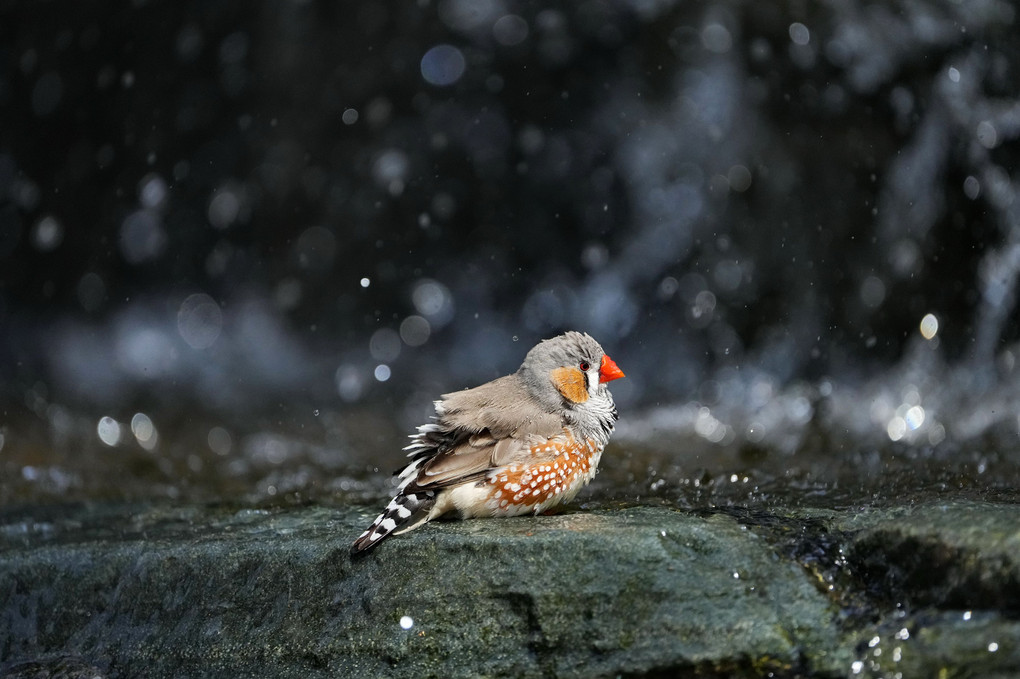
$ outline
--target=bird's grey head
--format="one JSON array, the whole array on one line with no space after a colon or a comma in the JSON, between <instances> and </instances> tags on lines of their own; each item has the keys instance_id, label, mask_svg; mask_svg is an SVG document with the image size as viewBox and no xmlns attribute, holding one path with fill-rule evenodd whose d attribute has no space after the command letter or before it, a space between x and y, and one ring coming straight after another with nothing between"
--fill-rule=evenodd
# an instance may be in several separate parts
<instances>
[{"instance_id":1,"label":"bird's grey head","mask_svg":"<svg viewBox=\"0 0 1020 679\"><path fill-rule=\"evenodd\" d=\"M574 331L570 331L556 337L542 341L529 351L517 373L532 394L553 413L563 407L563 397L550 380L552 372L560 368L578 368L589 375L588 380L593 389L597 389L599 381L598 371L605 353L599 343L587 334Z\"/></svg>"}]
</instances>

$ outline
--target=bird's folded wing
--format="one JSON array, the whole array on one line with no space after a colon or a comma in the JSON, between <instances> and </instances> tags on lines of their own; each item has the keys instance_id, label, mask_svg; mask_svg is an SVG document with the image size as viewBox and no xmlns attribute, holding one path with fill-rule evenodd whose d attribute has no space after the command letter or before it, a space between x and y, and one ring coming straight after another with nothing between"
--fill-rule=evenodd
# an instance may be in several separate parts
<instances>
[{"instance_id":1,"label":"bird's folded wing","mask_svg":"<svg viewBox=\"0 0 1020 679\"><path fill-rule=\"evenodd\" d=\"M533 447L544 445L551 439L563 435L563 421L560 415L548 412L538 406L514 374L471 389L446 394L436 403L437 421L421 427L408 449L413 460L402 473L416 473L415 483L418 487L433 489L483 478L494 468L528 460Z\"/></svg>"},{"instance_id":2,"label":"bird's folded wing","mask_svg":"<svg viewBox=\"0 0 1020 679\"><path fill-rule=\"evenodd\" d=\"M531 435L521 438L512 438L495 439L485 431L467 439L461 444L435 456L421 466L415 484L420 487L432 489L485 478L493 470L518 463L535 462L539 461L533 452L562 437L548 438L536 435Z\"/></svg>"}]
</instances>

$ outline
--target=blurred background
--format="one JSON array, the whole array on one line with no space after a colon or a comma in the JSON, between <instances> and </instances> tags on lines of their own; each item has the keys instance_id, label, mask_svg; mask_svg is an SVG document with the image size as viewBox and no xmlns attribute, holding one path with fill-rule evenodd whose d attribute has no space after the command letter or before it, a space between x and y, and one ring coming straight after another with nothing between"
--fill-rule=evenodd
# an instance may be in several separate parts
<instances>
[{"instance_id":1,"label":"blurred background","mask_svg":"<svg viewBox=\"0 0 1020 679\"><path fill-rule=\"evenodd\" d=\"M426 0L409 2L0 0L0 505L103 499L375 502L386 493L406 434L429 417L433 398L513 371L535 341L574 328L594 335L628 375L611 385L623 417L594 496L616 501L740 501L819 494L844 503L915 488L1008 493L1017 486L1020 433L1016 291L1020 260L1017 166L1020 130L1020 56L1014 3L993 0L773 2Z\"/></svg>"}]
</instances>

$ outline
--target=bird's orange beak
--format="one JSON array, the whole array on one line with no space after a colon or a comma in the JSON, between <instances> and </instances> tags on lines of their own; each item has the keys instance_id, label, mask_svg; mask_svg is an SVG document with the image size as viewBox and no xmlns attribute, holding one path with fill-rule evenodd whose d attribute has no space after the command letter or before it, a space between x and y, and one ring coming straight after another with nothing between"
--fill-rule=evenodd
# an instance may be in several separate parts
<instances>
[{"instance_id":1,"label":"bird's orange beak","mask_svg":"<svg viewBox=\"0 0 1020 679\"><path fill-rule=\"evenodd\" d=\"M601 364L599 372L600 376L600 383L608 382L626 376L617 365L608 355L604 355Z\"/></svg>"}]
</instances>

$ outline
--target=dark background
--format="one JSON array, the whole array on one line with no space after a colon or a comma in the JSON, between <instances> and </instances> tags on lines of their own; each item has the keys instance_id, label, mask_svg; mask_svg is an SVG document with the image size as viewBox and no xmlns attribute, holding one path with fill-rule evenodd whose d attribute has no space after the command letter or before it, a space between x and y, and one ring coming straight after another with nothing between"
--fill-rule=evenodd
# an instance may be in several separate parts
<instances>
[{"instance_id":1,"label":"dark background","mask_svg":"<svg viewBox=\"0 0 1020 679\"><path fill-rule=\"evenodd\" d=\"M631 439L641 438L639 422L737 449L797 450L811 435L856 451L901 441L926 449L993 436L996 446L1015 448L1018 428L1016 282L1020 259L1016 166L1020 113L1016 4L1004 2L678 2L647 0L570 3L451 0L411 3L83 1L0 2L0 448L7 500L89 487L90 469L159 481L174 492L190 477L244 476L251 467L305 474L295 488L375 459L397 460L396 436L427 417L431 398L514 370L533 342L571 328L591 332L629 375L613 385ZM128 428L135 412L143 413L161 434L158 444ZM95 436L100 416L119 422L121 435L103 438ZM938 319L938 334L926 341L917 328L927 313Z\"/></svg>"}]
</instances>

